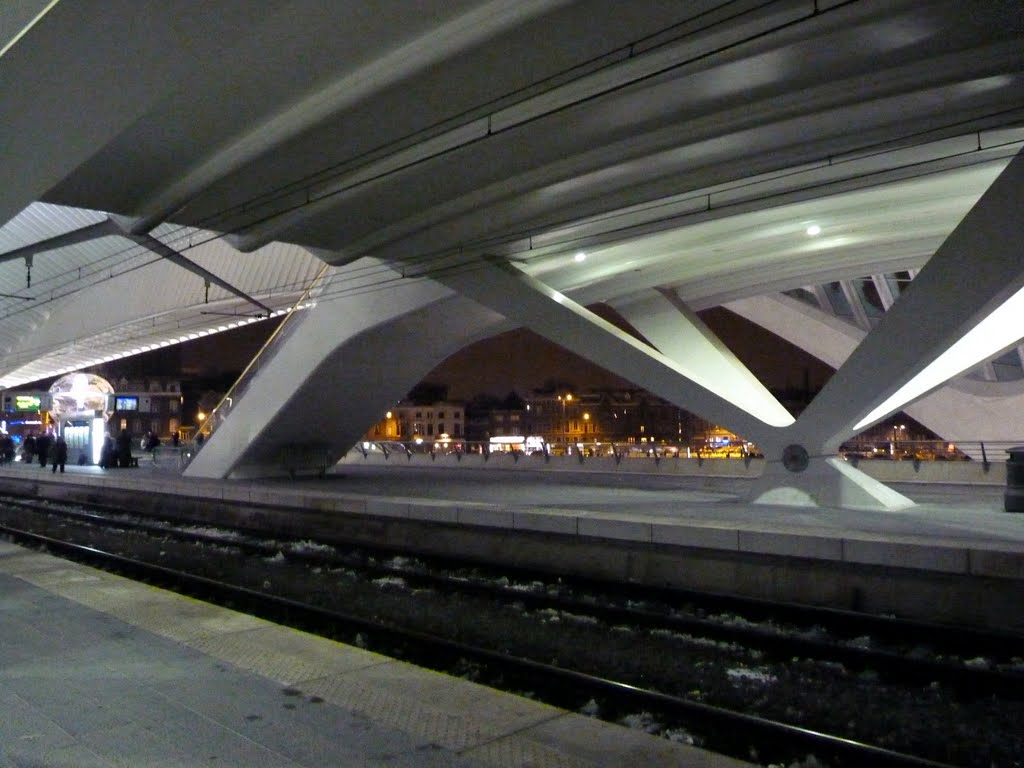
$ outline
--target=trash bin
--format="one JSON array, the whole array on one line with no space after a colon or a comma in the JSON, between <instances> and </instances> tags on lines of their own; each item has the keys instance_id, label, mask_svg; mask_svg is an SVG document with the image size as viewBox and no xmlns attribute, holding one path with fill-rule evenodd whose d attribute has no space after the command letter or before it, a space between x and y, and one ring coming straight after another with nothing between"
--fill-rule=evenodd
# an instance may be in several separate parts
<instances>
[{"instance_id":1,"label":"trash bin","mask_svg":"<svg viewBox=\"0 0 1024 768\"><path fill-rule=\"evenodd\" d=\"M1024 446L1017 446L1006 450L1009 455L1006 465L1006 488L1004 496L1004 508L1006 512L1024 512Z\"/></svg>"}]
</instances>

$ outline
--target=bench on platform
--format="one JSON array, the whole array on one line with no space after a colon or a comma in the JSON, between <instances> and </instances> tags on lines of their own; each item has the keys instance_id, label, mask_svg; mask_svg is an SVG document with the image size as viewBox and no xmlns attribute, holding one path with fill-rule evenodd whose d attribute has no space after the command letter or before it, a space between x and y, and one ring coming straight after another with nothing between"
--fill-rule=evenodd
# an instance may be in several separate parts
<instances>
[{"instance_id":1,"label":"bench on platform","mask_svg":"<svg viewBox=\"0 0 1024 768\"><path fill-rule=\"evenodd\" d=\"M287 444L280 449L280 458L282 466L291 479L295 479L297 475L304 471L313 472L320 477L324 477L328 468L336 462L337 458L329 445L321 443L303 443L301 444Z\"/></svg>"}]
</instances>

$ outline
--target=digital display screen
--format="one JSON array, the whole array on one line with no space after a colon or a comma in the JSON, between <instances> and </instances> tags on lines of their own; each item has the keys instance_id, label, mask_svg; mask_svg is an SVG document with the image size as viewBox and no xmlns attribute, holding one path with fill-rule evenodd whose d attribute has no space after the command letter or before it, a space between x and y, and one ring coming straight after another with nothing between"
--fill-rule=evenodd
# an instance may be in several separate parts
<instances>
[{"instance_id":1,"label":"digital display screen","mask_svg":"<svg viewBox=\"0 0 1024 768\"><path fill-rule=\"evenodd\" d=\"M138 397L132 396L115 396L115 410L120 411L133 411L138 410Z\"/></svg>"},{"instance_id":2,"label":"digital display screen","mask_svg":"<svg viewBox=\"0 0 1024 768\"><path fill-rule=\"evenodd\" d=\"M14 401L14 408L18 411L39 410L41 407L41 399L39 396L25 395L16 395Z\"/></svg>"}]
</instances>

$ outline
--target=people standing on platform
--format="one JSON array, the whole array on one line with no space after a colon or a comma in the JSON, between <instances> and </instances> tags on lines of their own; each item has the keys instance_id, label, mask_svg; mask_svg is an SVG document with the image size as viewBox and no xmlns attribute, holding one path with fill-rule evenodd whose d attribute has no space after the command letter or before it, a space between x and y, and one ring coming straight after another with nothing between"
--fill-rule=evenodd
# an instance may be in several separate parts
<instances>
[{"instance_id":1,"label":"people standing on platform","mask_svg":"<svg viewBox=\"0 0 1024 768\"><path fill-rule=\"evenodd\" d=\"M43 432L36 440L36 452L40 467L45 468L47 464L48 454L52 440L52 436L47 432Z\"/></svg>"},{"instance_id":2,"label":"people standing on platform","mask_svg":"<svg viewBox=\"0 0 1024 768\"><path fill-rule=\"evenodd\" d=\"M58 435L55 440L51 449L52 457L52 472L56 472L59 465L61 474L65 472L65 466L68 454L68 446L63 436Z\"/></svg>"},{"instance_id":3,"label":"people standing on platform","mask_svg":"<svg viewBox=\"0 0 1024 768\"><path fill-rule=\"evenodd\" d=\"M2 441L0 441L0 460L4 464L8 464L13 462L15 454L15 445L13 437L8 433L4 433L3 436Z\"/></svg>"},{"instance_id":4,"label":"people standing on platform","mask_svg":"<svg viewBox=\"0 0 1024 768\"><path fill-rule=\"evenodd\" d=\"M22 449L22 461L26 464L31 464L34 460L36 449L36 438L34 432L30 432L28 436L25 438Z\"/></svg>"},{"instance_id":5,"label":"people standing on platform","mask_svg":"<svg viewBox=\"0 0 1024 768\"><path fill-rule=\"evenodd\" d=\"M112 466L117 467L115 442L111 435L107 433L104 438L100 454L99 465L102 469L106 469Z\"/></svg>"},{"instance_id":6,"label":"people standing on platform","mask_svg":"<svg viewBox=\"0 0 1024 768\"><path fill-rule=\"evenodd\" d=\"M127 429L123 429L117 439L117 466L124 467L130 467L132 457L131 440L131 436Z\"/></svg>"}]
</instances>

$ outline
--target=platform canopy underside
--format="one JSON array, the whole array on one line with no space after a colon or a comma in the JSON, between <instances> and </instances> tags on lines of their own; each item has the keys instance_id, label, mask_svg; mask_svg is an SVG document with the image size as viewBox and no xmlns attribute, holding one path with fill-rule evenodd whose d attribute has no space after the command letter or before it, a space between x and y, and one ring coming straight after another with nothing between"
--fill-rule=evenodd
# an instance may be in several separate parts
<instances>
[{"instance_id":1,"label":"platform canopy underside","mask_svg":"<svg viewBox=\"0 0 1024 768\"><path fill-rule=\"evenodd\" d=\"M299 301L322 268L341 271L321 303L388 289L397 280L431 279L553 339L566 311L583 324L579 344L596 349L607 330L579 308L603 303L668 341L674 308L695 337L707 334L689 313L715 306L835 282L922 271L1024 145L1024 14L1019 3L912 0L567 1L383 0L375 3L223 0L199 4L120 0L97 4L25 0L0 9L0 135L6 183L0 189L0 385L8 387L277 315ZM978 295L935 343L951 343L1005 297ZM642 339L661 373L686 370L678 358ZM928 362L909 361L875 396L887 397ZM984 237L947 258L986 267ZM491 299L478 282L516 274L513 292ZM737 410L778 427L764 402ZM718 368L741 369L710 339ZM937 286L924 307L941 314L944 297ZM615 357L633 342L617 339L603 353ZM560 306L526 310L537 294ZM998 221L1006 201L985 203ZM1011 215L1005 237L1022 241ZM828 440L851 427L836 423ZM761 399L754 381L743 392ZM856 364L874 365L867 351Z\"/></svg>"}]
</instances>

